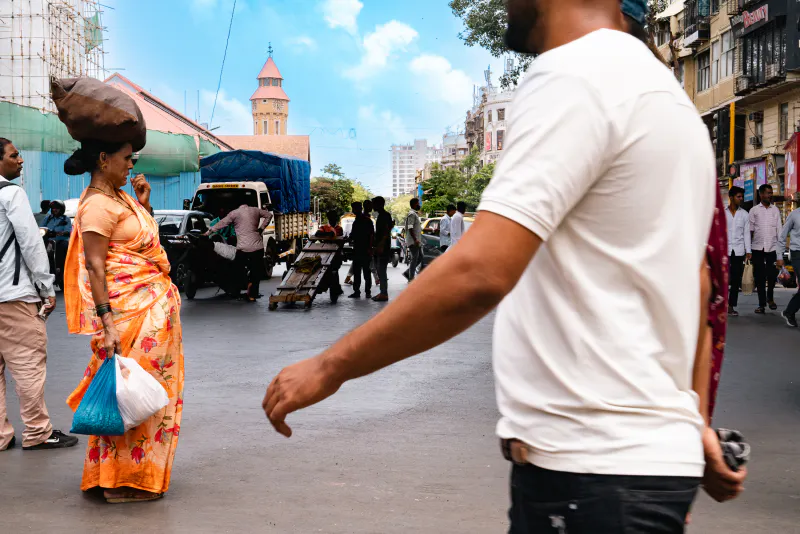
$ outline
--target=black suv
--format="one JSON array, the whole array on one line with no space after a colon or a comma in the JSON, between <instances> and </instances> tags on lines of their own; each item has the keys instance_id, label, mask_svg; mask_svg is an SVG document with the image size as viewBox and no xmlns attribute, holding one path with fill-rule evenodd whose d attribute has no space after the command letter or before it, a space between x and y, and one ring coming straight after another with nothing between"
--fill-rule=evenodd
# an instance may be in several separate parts
<instances>
[{"instance_id":1,"label":"black suv","mask_svg":"<svg viewBox=\"0 0 800 534\"><path fill-rule=\"evenodd\" d=\"M175 285L181 290L185 289L186 276L189 271L189 253L193 246L187 234L203 235L210 229L211 216L205 212L180 210L155 210L155 219L159 226L160 241L166 252L171 265L171 271L170 275Z\"/></svg>"}]
</instances>

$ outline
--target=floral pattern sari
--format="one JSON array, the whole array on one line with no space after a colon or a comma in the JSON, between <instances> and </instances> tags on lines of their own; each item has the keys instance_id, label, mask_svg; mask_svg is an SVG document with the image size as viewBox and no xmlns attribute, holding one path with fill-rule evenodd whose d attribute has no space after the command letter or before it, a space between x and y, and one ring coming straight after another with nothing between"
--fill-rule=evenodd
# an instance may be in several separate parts
<instances>
[{"instance_id":1,"label":"floral pattern sari","mask_svg":"<svg viewBox=\"0 0 800 534\"><path fill-rule=\"evenodd\" d=\"M123 356L137 360L139 364L163 385L171 398L168 406L140 425L121 436L90 436L84 462L81 490L97 487L108 489L128 487L155 493L165 493L168 489L179 434L183 404L184 370L179 292L173 285L169 276L170 265L159 240L157 223L135 199L121 191L122 198L135 213L142 228L134 240L124 243L110 243L106 264L108 290L115 324L121 338ZM79 208L65 267L65 293L67 320L70 333L93 336L91 342L92 357L77 388L66 401L75 411L93 378L108 355L103 347L102 323L96 314L85 262Z\"/></svg>"}]
</instances>

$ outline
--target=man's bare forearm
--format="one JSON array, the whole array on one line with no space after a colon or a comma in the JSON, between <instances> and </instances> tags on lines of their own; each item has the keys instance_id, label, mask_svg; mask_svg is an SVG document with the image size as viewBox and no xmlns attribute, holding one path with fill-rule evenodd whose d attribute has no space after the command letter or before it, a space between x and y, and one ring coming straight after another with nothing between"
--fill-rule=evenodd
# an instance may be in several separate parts
<instances>
[{"instance_id":1,"label":"man's bare forearm","mask_svg":"<svg viewBox=\"0 0 800 534\"><path fill-rule=\"evenodd\" d=\"M493 214L481 214L471 231L458 246L432 263L415 282L383 312L342 339L321 356L331 375L341 382L361 377L428 350L460 334L489 313L513 289L541 243L538 237L512 221ZM504 262L490 261L503 256Z\"/></svg>"}]
</instances>

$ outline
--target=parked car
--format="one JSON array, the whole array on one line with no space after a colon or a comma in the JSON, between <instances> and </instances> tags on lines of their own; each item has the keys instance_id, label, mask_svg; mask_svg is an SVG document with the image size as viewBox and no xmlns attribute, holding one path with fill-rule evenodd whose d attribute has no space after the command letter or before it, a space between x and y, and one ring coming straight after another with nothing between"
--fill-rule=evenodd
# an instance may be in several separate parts
<instances>
[{"instance_id":1,"label":"parked car","mask_svg":"<svg viewBox=\"0 0 800 534\"><path fill-rule=\"evenodd\" d=\"M442 254L440 247L439 228L441 217L425 219L422 223L422 238L423 260L420 266L420 270ZM397 239L406 265L410 263L410 258L407 252L407 245L405 237L405 229L401 227L401 231ZM474 218L470 217L464 217L466 232L474 222Z\"/></svg>"},{"instance_id":2,"label":"parked car","mask_svg":"<svg viewBox=\"0 0 800 534\"><path fill-rule=\"evenodd\" d=\"M156 210L154 214L159 227L159 232L161 243L165 250L171 265L171 271L170 275L175 285L181 290L185 289L186 276L189 271L189 255L193 246L187 234L203 235L210 227L211 216L205 212L181 210Z\"/></svg>"}]
</instances>

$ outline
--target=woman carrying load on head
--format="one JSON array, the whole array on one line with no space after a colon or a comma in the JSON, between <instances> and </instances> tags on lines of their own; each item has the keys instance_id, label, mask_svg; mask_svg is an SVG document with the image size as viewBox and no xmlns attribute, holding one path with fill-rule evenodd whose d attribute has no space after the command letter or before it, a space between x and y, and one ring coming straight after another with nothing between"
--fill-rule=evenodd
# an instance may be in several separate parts
<instances>
[{"instance_id":1,"label":"woman carrying load on head","mask_svg":"<svg viewBox=\"0 0 800 534\"><path fill-rule=\"evenodd\" d=\"M65 295L68 326L71 333L91 335L92 358L77 389L68 398L67 403L75 410L104 360L114 354L134 359L160 383L169 394L169 404L143 423L120 436L90 436L83 469L82 489L103 488L105 498L112 503L147 501L160 498L168 489L180 428L183 401L184 371L179 292L169 278L170 264L159 240L158 226L151 214L149 183L140 175L131 180L136 199L122 191L133 167L133 150L142 148L144 141L123 142L84 139L81 148L65 164L65 173L72 175L91 173L91 183L82 194L66 263Z\"/></svg>"}]
</instances>

